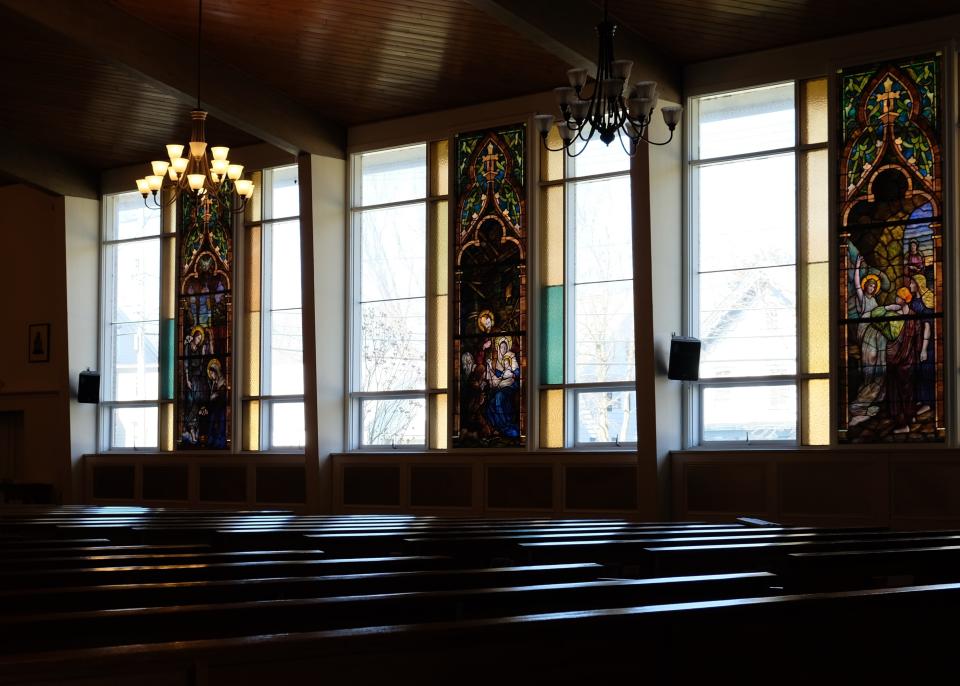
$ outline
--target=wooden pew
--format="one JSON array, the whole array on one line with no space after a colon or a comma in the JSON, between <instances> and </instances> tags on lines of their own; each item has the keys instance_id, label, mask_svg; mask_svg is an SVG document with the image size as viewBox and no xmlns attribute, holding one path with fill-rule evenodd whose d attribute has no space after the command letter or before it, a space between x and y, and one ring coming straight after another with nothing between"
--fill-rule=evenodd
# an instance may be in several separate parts
<instances>
[{"instance_id":1,"label":"wooden pew","mask_svg":"<svg viewBox=\"0 0 960 686\"><path fill-rule=\"evenodd\" d=\"M960 581L960 535L942 539L931 538L923 539L903 538L887 541L887 545L867 549L851 547L842 549L793 552L789 555L789 563L781 566L789 575L791 586L800 589L831 589L862 588L893 585L950 583Z\"/></svg>"},{"instance_id":2,"label":"wooden pew","mask_svg":"<svg viewBox=\"0 0 960 686\"><path fill-rule=\"evenodd\" d=\"M768 594L774 576L766 573L683 577L636 580L617 580L527 585L506 587L421 591L399 593L322 597L302 599L187 605L120 610L35 613L0 618L0 632L10 638L0 644L0 653L7 653L180 640L193 640L296 631L314 631L361 627L373 624L464 620L563 610L578 611L652 603L676 602Z\"/></svg>"},{"instance_id":3,"label":"wooden pew","mask_svg":"<svg viewBox=\"0 0 960 686\"><path fill-rule=\"evenodd\" d=\"M790 553L839 551L844 552L908 548L941 548L943 544L960 540L960 534L939 535L926 531L926 535L906 536L843 537L814 540L795 540L747 543L725 543L701 545L659 546L644 549L652 556L653 568L657 573L679 573L691 569L716 572L742 571L749 569L774 569L784 572Z\"/></svg>"},{"instance_id":4,"label":"wooden pew","mask_svg":"<svg viewBox=\"0 0 960 686\"><path fill-rule=\"evenodd\" d=\"M324 575L145 583L58 587L39 587L0 591L0 607L11 613L24 613L70 609L79 610L248 601L385 593L595 581L604 573L604 567L593 563L476 568L428 569L397 571L384 570L355 573L332 573Z\"/></svg>"},{"instance_id":5,"label":"wooden pew","mask_svg":"<svg viewBox=\"0 0 960 686\"><path fill-rule=\"evenodd\" d=\"M136 551L125 551L109 550L105 553L80 556L62 556L28 557L6 560L2 568L13 571L19 569L36 570L93 568L126 566L185 565L211 564L231 562L308 560L324 558L326 552L314 549L237 551L223 552L224 551L196 550L170 551L171 546L166 550L151 549Z\"/></svg>"},{"instance_id":6,"label":"wooden pew","mask_svg":"<svg viewBox=\"0 0 960 686\"><path fill-rule=\"evenodd\" d=\"M448 567L452 564L450 558L442 556L390 556L384 557L293 560L265 560L245 562L218 562L214 563L63 568L57 569L23 569L0 572L0 588L31 588L69 585L134 584L155 581L163 582L223 579L239 579L272 576L300 576L324 573L359 573L390 569L403 570Z\"/></svg>"},{"instance_id":7,"label":"wooden pew","mask_svg":"<svg viewBox=\"0 0 960 686\"><path fill-rule=\"evenodd\" d=\"M642 676L654 683L711 683L722 673L741 683L805 683L836 679L883 683L904 679L904 683L926 683L954 664L954 637L940 628L960 610L960 584L937 586L648 605L577 612L555 612L493 618L260 635L242 637L40 652L0 657L0 684L17 683L23 679L54 680L68 673L72 679L97 679L121 686L144 683L144 677L163 674L163 683L189 684L200 680L209 686L301 682L319 677L334 683L375 684L411 677L422 683L479 683L516 682L617 683Z\"/></svg>"}]
</instances>

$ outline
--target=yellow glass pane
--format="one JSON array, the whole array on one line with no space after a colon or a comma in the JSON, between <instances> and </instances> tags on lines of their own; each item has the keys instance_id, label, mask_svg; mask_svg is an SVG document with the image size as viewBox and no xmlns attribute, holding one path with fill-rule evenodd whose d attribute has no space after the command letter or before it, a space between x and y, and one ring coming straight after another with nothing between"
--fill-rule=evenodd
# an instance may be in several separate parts
<instances>
[{"instance_id":1,"label":"yellow glass pane","mask_svg":"<svg viewBox=\"0 0 960 686\"><path fill-rule=\"evenodd\" d=\"M442 450L447 448L448 421L447 400L447 394L442 394L431 397L429 404L430 440L430 448L435 449Z\"/></svg>"},{"instance_id":2,"label":"yellow glass pane","mask_svg":"<svg viewBox=\"0 0 960 686\"><path fill-rule=\"evenodd\" d=\"M540 447L545 448L564 448L564 391L560 389L550 389L540 391L540 405L539 409L540 419Z\"/></svg>"},{"instance_id":3,"label":"yellow glass pane","mask_svg":"<svg viewBox=\"0 0 960 686\"><path fill-rule=\"evenodd\" d=\"M553 126L547 136L547 146L556 150L551 151L538 142L537 146L541 151L541 180L546 181L562 180L564 176L564 154L562 150L562 141L559 135L557 128Z\"/></svg>"},{"instance_id":4,"label":"yellow glass pane","mask_svg":"<svg viewBox=\"0 0 960 686\"><path fill-rule=\"evenodd\" d=\"M552 186L541 189L541 274L543 286L563 285L564 281L564 191L562 186Z\"/></svg>"},{"instance_id":5,"label":"yellow glass pane","mask_svg":"<svg viewBox=\"0 0 960 686\"><path fill-rule=\"evenodd\" d=\"M449 275L448 271L449 257L448 251L449 241L449 204L446 200L432 204L431 230L433 238L430 242L431 250L430 263L434 295L447 295Z\"/></svg>"},{"instance_id":6,"label":"yellow glass pane","mask_svg":"<svg viewBox=\"0 0 960 686\"><path fill-rule=\"evenodd\" d=\"M247 312L246 321L244 328L244 377L245 381L242 391L244 395L252 396L260 394L260 365L261 349L260 326L260 312Z\"/></svg>"},{"instance_id":7,"label":"yellow glass pane","mask_svg":"<svg viewBox=\"0 0 960 686\"><path fill-rule=\"evenodd\" d=\"M829 373L829 299L831 283L829 277L829 266L826 261L802 266L802 296L801 309L803 316L804 351L802 368L804 373Z\"/></svg>"},{"instance_id":8,"label":"yellow glass pane","mask_svg":"<svg viewBox=\"0 0 960 686\"><path fill-rule=\"evenodd\" d=\"M259 450L260 442L260 401L256 400L252 400L243 402L242 433L242 450L254 451Z\"/></svg>"},{"instance_id":9,"label":"yellow glass pane","mask_svg":"<svg viewBox=\"0 0 960 686\"><path fill-rule=\"evenodd\" d=\"M811 379L803 382L802 405L802 445L830 445L830 383L828 379Z\"/></svg>"},{"instance_id":10,"label":"yellow glass pane","mask_svg":"<svg viewBox=\"0 0 960 686\"><path fill-rule=\"evenodd\" d=\"M430 312L428 314L430 325L430 346L428 372L428 385L430 389L446 389L448 382L448 300L446 295L433 297L429 301Z\"/></svg>"},{"instance_id":11,"label":"yellow glass pane","mask_svg":"<svg viewBox=\"0 0 960 686\"><path fill-rule=\"evenodd\" d=\"M254 226L245 229L245 272L244 307L247 312L261 310L261 226Z\"/></svg>"},{"instance_id":12,"label":"yellow glass pane","mask_svg":"<svg viewBox=\"0 0 960 686\"><path fill-rule=\"evenodd\" d=\"M174 319L176 303L176 246L174 238L170 237L161 240L162 258L161 297L161 319Z\"/></svg>"},{"instance_id":13,"label":"yellow glass pane","mask_svg":"<svg viewBox=\"0 0 960 686\"><path fill-rule=\"evenodd\" d=\"M448 194L449 168L449 145L447 139L430 143L431 187L430 193L434 196L444 196Z\"/></svg>"},{"instance_id":14,"label":"yellow glass pane","mask_svg":"<svg viewBox=\"0 0 960 686\"><path fill-rule=\"evenodd\" d=\"M250 174L243 175L254 182L254 192L252 197L247 201L245 213L245 222L259 222L262 218L262 201L263 175L259 170Z\"/></svg>"},{"instance_id":15,"label":"yellow glass pane","mask_svg":"<svg viewBox=\"0 0 960 686\"><path fill-rule=\"evenodd\" d=\"M802 91L803 103L801 114L801 142L805 144L822 143L828 141L828 86L827 79L823 78L804 82Z\"/></svg>"},{"instance_id":16,"label":"yellow glass pane","mask_svg":"<svg viewBox=\"0 0 960 686\"><path fill-rule=\"evenodd\" d=\"M173 403L163 403L160 407L161 412L160 419L161 423L160 432L160 449L163 451L172 451L174 448L174 426Z\"/></svg>"},{"instance_id":17,"label":"yellow glass pane","mask_svg":"<svg viewBox=\"0 0 960 686\"><path fill-rule=\"evenodd\" d=\"M803 243L802 248L805 261L814 262L828 261L829 227L828 185L828 154L826 149L807 152L801 155L800 183L801 187L801 212L800 223Z\"/></svg>"}]
</instances>

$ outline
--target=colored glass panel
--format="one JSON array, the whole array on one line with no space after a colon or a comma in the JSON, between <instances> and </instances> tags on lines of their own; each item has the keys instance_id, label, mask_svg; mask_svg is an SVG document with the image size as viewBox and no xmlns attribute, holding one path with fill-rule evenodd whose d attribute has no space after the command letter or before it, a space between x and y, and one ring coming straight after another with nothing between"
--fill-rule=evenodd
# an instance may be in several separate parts
<instances>
[{"instance_id":1,"label":"colored glass panel","mask_svg":"<svg viewBox=\"0 0 960 686\"><path fill-rule=\"evenodd\" d=\"M840 366L838 427L840 442L863 443L914 441L935 442L945 440L943 377L942 158L941 57L936 55L841 71L839 82L841 111L839 156L838 283L841 313L839 343Z\"/></svg>"},{"instance_id":2,"label":"colored glass panel","mask_svg":"<svg viewBox=\"0 0 960 686\"><path fill-rule=\"evenodd\" d=\"M828 101L827 94L828 90L827 79L817 79L804 82L802 86L803 91L802 95L803 105L801 109L801 143L806 144L823 143L827 141L828 131Z\"/></svg>"},{"instance_id":3,"label":"colored glass panel","mask_svg":"<svg viewBox=\"0 0 960 686\"><path fill-rule=\"evenodd\" d=\"M178 235L179 249L178 344L177 375L177 449L229 449L231 441L231 418L233 293L232 288L233 242L230 206L223 208L205 198L197 199L186 193L182 200Z\"/></svg>"},{"instance_id":4,"label":"colored glass panel","mask_svg":"<svg viewBox=\"0 0 960 686\"><path fill-rule=\"evenodd\" d=\"M448 436L447 428L448 424L447 394L439 394L433 397L429 405L430 411L429 421L430 441L430 449L443 450L447 448Z\"/></svg>"},{"instance_id":5,"label":"colored glass panel","mask_svg":"<svg viewBox=\"0 0 960 686\"><path fill-rule=\"evenodd\" d=\"M563 356L564 290L563 286L549 286L542 289L542 303L541 318L542 324L541 347L541 384L563 384Z\"/></svg>"},{"instance_id":6,"label":"colored glass panel","mask_svg":"<svg viewBox=\"0 0 960 686\"><path fill-rule=\"evenodd\" d=\"M456 220L453 228L454 260L454 322L453 447L518 447L526 444L527 306L527 233L525 153L526 130L522 124L462 135L456 137Z\"/></svg>"},{"instance_id":7,"label":"colored glass panel","mask_svg":"<svg viewBox=\"0 0 960 686\"><path fill-rule=\"evenodd\" d=\"M829 417L830 401L830 379L812 379L803 381L802 404L802 445L829 445L830 441Z\"/></svg>"},{"instance_id":8,"label":"colored glass panel","mask_svg":"<svg viewBox=\"0 0 960 686\"><path fill-rule=\"evenodd\" d=\"M175 339L175 323L173 319L161 320L160 342L161 358L162 359L160 381L160 400L173 400L174 378L173 374L174 366L174 357L176 348Z\"/></svg>"},{"instance_id":9,"label":"colored glass panel","mask_svg":"<svg viewBox=\"0 0 960 686\"><path fill-rule=\"evenodd\" d=\"M540 448L564 448L564 401L565 391L561 389L542 389L540 393L539 411L540 415Z\"/></svg>"}]
</instances>

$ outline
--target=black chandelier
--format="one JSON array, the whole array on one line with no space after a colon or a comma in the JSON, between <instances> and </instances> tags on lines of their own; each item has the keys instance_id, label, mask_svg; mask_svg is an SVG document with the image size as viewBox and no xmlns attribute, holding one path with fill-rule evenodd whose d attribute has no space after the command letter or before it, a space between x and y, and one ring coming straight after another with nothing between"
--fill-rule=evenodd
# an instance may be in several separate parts
<instances>
[{"instance_id":1,"label":"black chandelier","mask_svg":"<svg viewBox=\"0 0 960 686\"><path fill-rule=\"evenodd\" d=\"M231 164L228 158L229 148L217 146L208 148L205 138L205 123L208 113L201 109L200 98L201 47L202 39L202 0L198 0L197 63L197 107L191 111L192 129L191 139L187 147L188 155L183 157L185 146L177 144L166 145L168 160L156 160L151 162L153 173L136 181L138 190L142 195L148 208L159 208L175 203L183 194L190 194L206 206L216 205L221 215L228 207L235 213L243 212L247 200L252 197L254 190L253 181L242 179L243 165ZM162 191L169 188L173 190L168 200L164 200ZM165 185L167 178L171 182Z\"/></svg>"},{"instance_id":2,"label":"black chandelier","mask_svg":"<svg viewBox=\"0 0 960 686\"><path fill-rule=\"evenodd\" d=\"M564 150L571 158L579 155L596 133L607 146L617 138L628 155L633 156L641 142L654 145L666 145L673 139L674 131L680 120L683 108L677 104L661 107L662 116L670 132L668 139L660 142L649 140L648 131L658 100L656 81L640 81L630 86L628 82L633 64L632 60L614 60L613 46L616 24L609 19L605 0L603 20L596 26L599 45L596 73L591 94L585 98L584 89L588 80L588 70L580 68L570 69L567 73L570 85L554 89L562 118L556 124L563 146L552 149L547 143L547 136L555 121L554 115L540 114L535 116L536 125L546 149L555 151ZM575 146L576 141L582 141L583 146Z\"/></svg>"}]
</instances>

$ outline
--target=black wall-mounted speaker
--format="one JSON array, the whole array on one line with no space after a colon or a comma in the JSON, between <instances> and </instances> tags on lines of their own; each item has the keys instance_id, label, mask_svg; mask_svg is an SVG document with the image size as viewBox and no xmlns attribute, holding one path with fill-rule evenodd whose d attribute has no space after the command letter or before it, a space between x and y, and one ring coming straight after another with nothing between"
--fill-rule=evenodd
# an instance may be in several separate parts
<instances>
[{"instance_id":1,"label":"black wall-mounted speaker","mask_svg":"<svg viewBox=\"0 0 960 686\"><path fill-rule=\"evenodd\" d=\"M77 398L78 402L83 403L98 403L100 395L100 376L98 372L84 371L79 374Z\"/></svg>"},{"instance_id":2,"label":"black wall-mounted speaker","mask_svg":"<svg viewBox=\"0 0 960 686\"><path fill-rule=\"evenodd\" d=\"M685 380L689 381L698 380L701 343L698 339L686 337L672 337L671 342L668 370L668 378L674 380Z\"/></svg>"}]
</instances>

